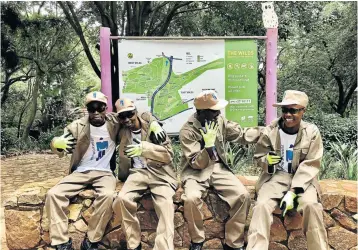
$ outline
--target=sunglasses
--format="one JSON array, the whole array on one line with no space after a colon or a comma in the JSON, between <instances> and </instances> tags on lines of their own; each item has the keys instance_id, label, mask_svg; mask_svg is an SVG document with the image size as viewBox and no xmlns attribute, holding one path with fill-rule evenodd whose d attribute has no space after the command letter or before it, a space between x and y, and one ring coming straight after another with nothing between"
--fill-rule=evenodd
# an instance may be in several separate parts
<instances>
[{"instance_id":1,"label":"sunglasses","mask_svg":"<svg viewBox=\"0 0 358 250\"><path fill-rule=\"evenodd\" d=\"M127 111L125 112L119 113L118 116L119 119L124 120L127 118L129 118L129 119L133 117L135 115L135 111Z\"/></svg>"},{"instance_id":2,"label":"sunglasses","mask_svg":"<svg viewBox=\"0 0 358 250\"><path fill-rule=\"evenodd\" d=\"M282 107L282 113L285 114L285 113L296 114L301 111L305 109L306 108L300 108L298 109L294 108L290 108Z\"/></svg>"},{"instance_id":3,"label":"sunglasses","mask_svg":"<svg viewBox=\"0 0 358 250\"><path fill-rule=\"evenodd\" d=\"M96 104L92 105L88 105L87 107L87 111L90 113L95 113L96 111L100 113L105 111L106 109L106 105L104 104Z\"/></svg>"}]
</instances>

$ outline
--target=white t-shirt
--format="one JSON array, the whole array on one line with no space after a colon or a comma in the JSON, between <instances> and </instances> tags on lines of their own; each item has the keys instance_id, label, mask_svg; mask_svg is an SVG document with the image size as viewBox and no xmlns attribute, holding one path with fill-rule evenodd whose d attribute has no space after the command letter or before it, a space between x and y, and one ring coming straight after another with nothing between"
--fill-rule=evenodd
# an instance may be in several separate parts
<instances>
[{"instance_id":1,"label":"white t-shirt","mask_svg":"<svg viewBox=\"0 0 358 250\"><path fill-rule=\"evenodd\" d=\"M141 157L133 157L133 167L136 168L147 168L147 166L146 159L144 157L140 156ZM132 144L137 144L134 140L134 138L139 139L137 140L141 141L141 129L140 129L136 131L132 131Z\"/></svg>"},{"instance_id":2,"label":"white t-shirt","mask_svg":"<svg viewBox=\"0 0 358 250\"><path fill-rule=\"evenodd\" d=\"M80 163L75 172L82 172L90 170L111 171L110 166L110 159L111 159L115 149L115 142L111 138L108 131L107 125L106 123L100 127L97 127L90 125L90 144Z\"/></svg>"},{"instance_id":3,"label":"white t-shirt","mask_svg":"<svg viewBox=\"0 0 358 250\"><path fill-rule=\"evenodd\" d=\"M289 134L285 133L282 129L279 129L281 144L281 155L283 159L280 164L281 169L282 169L287 172L290 172L288 171L289 167L289 164L292 164L293 156L293 148L296 140L297 134ZM289 171L292 171L292 167L291 165L291 170Z\"/></svg>"}]
</instances>

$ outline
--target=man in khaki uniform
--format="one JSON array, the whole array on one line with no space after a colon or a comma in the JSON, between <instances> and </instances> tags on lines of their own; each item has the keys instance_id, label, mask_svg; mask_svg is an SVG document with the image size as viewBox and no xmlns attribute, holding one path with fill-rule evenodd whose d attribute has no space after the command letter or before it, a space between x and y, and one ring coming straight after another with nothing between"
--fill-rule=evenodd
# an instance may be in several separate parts
<instances>
[{"instance_id":1,"label":"man in khaki uniform","mask_svg":"<svg viewBox=\"0 0 358 250\"><path fill-rule=\"evenodd\" d=\"M93 216L88 221L88 229L87 236L81 245L81 250L89 249L94 250L98 249L98 243L102 238L107 224L111 217L114 192L116 185L116 180L112 172L116 169L115 156L115 144L119 128L119 124L114 122L113 117L106 115L107 105L107 98L103 93L95 91L88 94L85 99L88 115L73 122L64 129L64 134L59 137L55 137L51 142L51 149L61 157L68 153L72 153L70 168L70 174L62 179L59 183L48 191L45 206L50 223L50 234L51 244L61 250L69 250L73 249L71 240L68 236L68 220L65 209L69 206L69 200L90 185L96 190L96 198L93 204L94 212Z\"/></svg>"},{"instance_id":2,"label":"man in khaki uniform","mask_svg":"<svg viewBox=\"0 0 358 250\"><path fill-rule=\"evenodd\" d=\"M257 183L256 188L258 196L257 201L253 209L253 214L248 235L248 244L247 249L252 250L264 250L269 248L270 227L273 221L272 213L279 204L284 217L287 211L292 209L298 204L297 210L303 212L303 229L304 233L307 237L307 246L309 250L329 250L327 236L323 221L322 206L318 201L317 194L320 194L320 188L316 177L318 173L323 153L323 148L321 136L317 126L301 120L308 104L308 96L303 92L292 90L287 90L284 95L282 102L274 104L275 107L282 107L282 116L266 127L265 131L259 140L256 147L255 158L263 171Z\"/></svg>"},{"instance_id":3,"label":"man in khaki uniform","mask_svg":"<svg viewBox=\"0 0 358 250\"><path fill-rule=\"evenodd\" d=\"M170 140L155 118L148 112L142 113L138 113L132 100L124 98L119 100L115 103L121 128L119 134L120 138L119 153L120 158L119 167L119 175L122 180L126 180L124 185L114 201L113 208L114 212L118 214L122 221L122 228L126 236L128 249L141 250L141 233L140 224L136 214L137 212L137 202L148 188L151 192L155 210L159 219L157 229L154 250L174 250L174 215L173 196L177 187L177 182L172 161L173 153Z\"/></svg>"},{"instance_id":4,"label":"man in khaki uniform","mask_svg":"<svg viewBox=\"0 0 358 250\"><path fill-rule=\"evenodd\" d=\"M191 240L190 250L201 250L205 239L203 221L203 215L200 210L203 204L201 197L209 187L213 187L217 192L220 198L227 202L230 207L230 217L225 226L225 242L224 249L228 250L235 249L243 249L244 241L244 231L245 223L251 201L249 193L243 185L232 172L228 166L224 145L228 141L244 144L249 143L255 143L260 137L260 128L241 128L239 124L225 119L219 112L229 103L225 100L219 100L215 91L204 91L197 96L194 101L197 112L191 116L180 132L180 139L182 150L181 166L183 170L181 175L184 187L184 194L181 196L184 201L184 215L188 223L188 227Z\"/></svg>"}]
</instances>

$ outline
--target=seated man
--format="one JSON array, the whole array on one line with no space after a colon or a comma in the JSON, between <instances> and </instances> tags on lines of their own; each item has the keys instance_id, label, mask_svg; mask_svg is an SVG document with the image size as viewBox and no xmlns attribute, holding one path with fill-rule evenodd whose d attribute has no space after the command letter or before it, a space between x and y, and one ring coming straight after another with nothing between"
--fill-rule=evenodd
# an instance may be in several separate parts
<instances>
[{"instance_id":1,"label":"seated man","mask_svg":"<svg viewBox=\"0 0 358 250\"><path fill-rule=\"evenodd\" d=\"M303 92L292 90L287 90L284 95L282 102L273 105L282 108L282 116L267 126L265 131L257 143L256 150L254 157L263 169L263 171L256 185L256 189L258 195L256 203L253 209L253 214L248 235L248 244L247 249L262 250L268 249L269 245L270 231L270 227L273 221L272 213L279 204L283 212L284 217L287 211L293 209L298 202L297 210L303 212L303 229L304 233L307 237L307 246L309 250L328 250L327 234L323 222L322 205L318 202L317 195L320 191L318 182L316 177L319 171L320 164L323 153L323 147L320 133L317 127L313 124L301 120L308 104L308 96Z\"/></svg>"},{"instance_id":2,"label":"seated man","mask_svg":"<svg viewBox=\"0 0 358 250\"><path fill-rule=\"evenodd\" d=\"M181 198L184 200L184 215L188 223L188 228L192 243L189 250L201 250L205 239L203 220L203 215L200 210L203 204L201 197L209 187L213 187L217 192L220 198L228 203L230 207L229 213L230 217L225 226L225 240L224 249L228 250L235 249L244 249L244 230L246 218L250 207L251 202L250 195L244 186L233 173L228 166L226 154L224 146L227 141L242 143L254 143L260 138L260 128L241 128L239 124L235 122L229 121L222 116L220 112L228 103L226 100L219 100L215 91L204 91L195 98L194 103L196 109L196 113L190 117L186 124L181 128L180 135L180 141L182 149L182 157L181 162L184 193Z\"/></svg>"},{"instance_id":3,"label":"seated man","mask_svg":"<svg viewBox=\"0 0 358 250\"><path fill-rule=\"evenodd\" d=\"M51 243L56 249L65 250L73 249L71 240L68 235L68 220L65 209L69 206L69 200L90 185L96 190L96 198L93 204L94 210L93 216L89 219L87 236L81 244L81 250L89 249L93 250L98 249L98 242L102 239L106 226L112 215L112 207L114 191L116 186L116 179L112 172L115 170L115 144L119 128L119 124L114 122L113 119L109 120L106 115L107 105L107 98L102 92L90 92L85 99L85 104L87 107L88 115L80 119L76 120L66 127L62 136L53 138L51 142L51 149L61 157L68 153L72 153L70 168L70 174L62 179L59 183L48 191L45 206L50 223L50 235Z\"/></svg>"},{"instance_id":4,"label":"seated man","mask_svg":"<svg viewBox=\"0 0 358 250\"><path fill-rule=\"evenodd\" d=\"M122 181L128 177L114 202L113 207L114 212L118 214L122 221L122 228L126 236L128 249L141 250L141 233L140 224L136 214L137 212L137 202L148 188L150 190L155 210L159 219L157 229L154 250L174 250L174 213L173 196L177 187L177 182L172 161L173 153L170 140L155 118L148 112L142 113L138 113L132 100L124 98L118 100L115 104L118 114L118 118L121 125L119 133L120 140L119 151L120 162L119 163L119 176Z\"/></svg>"}]
</instances>

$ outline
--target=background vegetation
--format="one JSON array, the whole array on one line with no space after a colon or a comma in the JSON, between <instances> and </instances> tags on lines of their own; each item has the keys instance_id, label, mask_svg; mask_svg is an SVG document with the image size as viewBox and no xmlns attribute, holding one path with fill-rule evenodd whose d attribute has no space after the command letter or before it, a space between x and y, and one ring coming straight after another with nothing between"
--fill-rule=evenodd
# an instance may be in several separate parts
<instances>
[{"instance_id":1,"label":"background vegetation","mask_svg":"<svg viewBox=\"0 0 358 250\"><path fill-rule=\"evenodd\" d=\"M110 27L112 35L143 36L221 36L244 35L265 35L262 19L261 2L239 2L229 1L219 2L193 1L99 2L95 1L83 2L52 2L48 1L32 2L1 2L1 154L7 155L20 154L32 151L48 150L49 142L53 136L59 134L63 127L76 117L76 107L81 107L84 95L90 91L100 88L99 43L99 26ZM324 140L325 151L320 178L341 178L356 179L357 135L357 2L301 2L275 2L275 9L279 19L278 98L288 89L297 89L307 92L310 98L310 105L304 118L318 125ZM258 174L258 170L252 164L253 146L241 146L228 144L227 149L233 170L241 174ZM263 125L265 110L265 43L259 42L259 57L258 84L260 126ZM118 91L117 53L118 48L115 41L112 45L112 75L114 92ZM176 166L180 158L180 147L173 137Z\"/></svg>"}]
</instances>

